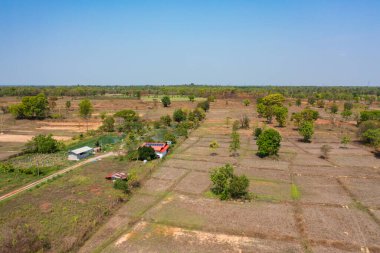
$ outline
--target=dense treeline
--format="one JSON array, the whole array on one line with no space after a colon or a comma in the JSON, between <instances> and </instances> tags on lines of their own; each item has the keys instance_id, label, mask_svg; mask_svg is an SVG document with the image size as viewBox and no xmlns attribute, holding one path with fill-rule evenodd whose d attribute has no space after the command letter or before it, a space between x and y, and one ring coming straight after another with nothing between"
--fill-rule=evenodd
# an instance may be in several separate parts
<instances>
[{"instance_id":1,"label":"dense treeline","mask_svg":"<svg viewBox=\"0 0 380 253\"><path fill-rule=\"evenodd\" d=\"M138 97L149 95L194 95L200 97L207 97L211 95L221 98L232 98L242 94L254 97L262 97L272 93L280 93L286 97L301 98L306 98L313 97L317 99L342 100L351 100L359 98L367 100L376 99L380 96L380 87L358 87L336 86L332 87L310 86L218 86L195 85L192 84L188 85L160 86L76 86L6 86L0 87L0 96L33 96L42 93L48 96L94 96L108 94L120 94L131 97Z\"/></svg>"}]
</instances>

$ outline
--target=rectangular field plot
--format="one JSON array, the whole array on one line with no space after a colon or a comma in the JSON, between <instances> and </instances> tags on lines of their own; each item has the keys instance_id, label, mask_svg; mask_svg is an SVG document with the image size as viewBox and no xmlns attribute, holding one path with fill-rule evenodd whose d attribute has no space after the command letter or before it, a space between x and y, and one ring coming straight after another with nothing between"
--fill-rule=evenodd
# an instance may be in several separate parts
<instances>
[{"instance_id":1,"label":"rectangular field plot","mask_svg":"<svg viewBox=\"0 0 380 253\"><path fill-rule=\"evenodd\" d=\"M186 173L188 172L186 171L188 170L175 168L162 166L151 176L158 179L171 180L176 180L178 179Z\"/></svg>"},{"instance_id":2,"label":"rectangular field plot","mask_svg":"<svg viewBox=\"0 0 380 253\"><path fill-rule=\"evenodd\" d=\"M200 194L208 189L211 183L209 173L197 172L191 172L183 178L176 186L174 190L177 191L187 193L196 194Z\"/></svg>"},{"instance_id":3,"label":"rectangular field plot","mask_svg":"<svg viewBox=\"0 0 380 253\"><path fill-rule=\"evenodd\" d=\"M287 171L283 171L274 169L272 169L252 168L240 166L236 166L238 167L235 167L235 171L238 175L243 174L247 176L251 179L260 179L271 180L290 183L291 180L290 175Z\"/></svg>"},{"instance_id":4,"label":"rectangular field plot","mask_svg":"<svg viewBox=\"0 0 380 253\"><path fill-rule=\"evenodd\" d=\"M307 203L314 203L333 204L346 205L351 204L352 200L341 185L333 178L318 177L302 176L295 176L294 178L297 185L301 193L301 197L300 201Z\"/></svg>"},{"instance_id":5,"label":"rectangular field plot","mask_svg":"<svg viewBox=\"0 0 380 253\"><path fill-rule=\"evenodd\" d=\"M120 237L115 243L105 250L105 252L183 252L196 253L201 252L210 253L215 252L215 253L246 252L277 253L290 252L295 253L302 252L300 245L296 243L265 240L251 237L231 235L227 234L210 232L195 230L190 230L178 227L141 222L134 226L132 231Z\"/></svg>"},{"instance_id":6,"label":"rectangular field plot","mask_svg":"<svg viewBox=\"0 0 380 253\"><path fill-rule=\"evenodd\" d=\"M344 155L340 155L338 156L331 156L330 160L338 165L343 167L347 166L356 167L365 167L380 168L380 159L378 159L373 156L368 156L352 155L348 155L342 156Z\"/></svg>"},{"instance_id":7,"label":"rectangular field plot","mask_svg":"<svg viewBox=\"0 0 380 253\"><path fill-rule=\"evenodd\" d=\"M343 167L321 166L301 166L297 165L292 167L292 171L296 174L307 175L315 175L327 177L375 177L380 178L380 170L378 169L369 168L363 167L364 168L354 167Z\"/></svg>"},{"instance_id":8,"label":"rectangular field plot","mask_svg":"<svg viewBox=\"0 0 380 253\"><path fill-rule=\"evenodd\" d=\"M279 161L268 158L263 159L256 156L253 156L249 158L248 159L244 158L239 161L239 165L242 167L251 168L264 168L282 170L288 170L288 168L289 162Z\"/></svg>"},{"instance_id":9,"label":"rectangular field plot","mask_svg":"<svg viewBox=\"0 0 380 253\"><path fill-rule=\"evenodd\" d=\"M380 208L380 178L372 179L350 178L343 178L345 179L341 179L342 183L351 191L360 202L367 206L375 208Z\"/></svg>"},{"instance_id":10,"label":"rectangular field plot","mask_svg":"<svg viewBox=\"0 0 380 253\"><path fill-rule=\"evenodd\" d=\"M150 179L144 183L143 187L139 192L144 194L159 195L167 193L167 192L172 185L174 185L174 181L152 178Z\"/></svg>"},{"instance_id":11,"label":"rectangular field plot","mask_svg":"<svg viewBox=\"0 0 380 253\"><path fill-rule=\"evenodd\" d=\"M221 201L217 199L209 199L192 197L176 194L171 198L152 209L146 214L145 218L154 222L195 229L201 228L208 231L214 231L220 233L229 233L239 235L253 236L258 234L275 239L280 238L284 239L296 238L298 235L293 213L293 207L288 204L274 204L262 202L243 203L235 202Z\"/></svg>"},{"instance_id":12,"label":"rectangular field plot","mask_svg":"<svg viewBox=\"0 0 380 253\"><path fill-rule=\"evenodd\" d=\"M255 180L250 180L249 192L251 192L255 194L258 198L263 200L278 201L289 201L291 200L291 196L290 191L291 187L290 183L285 183L273 180L269 180L257 179Z\"/></svg>"},{"instance_id":13,"label":"rectangular field plot","mask_svg":"<svg viewBox=\"0 0 380 253\"><path fill-rule=\"evenodd\" d=\"M312 207L303 207L304 211L303 210L307 236L314 241L322 241L330 243L335 243L343 245L347 244L348 249L352 245L360 247L368 246L380 246L380 227L373 221L369 215L362 211L352 209L329 207L318 207L314 206Z\"/></svg>"},{"instance_id":14,"label":"rectangular field plot","mask_svg":"<svg viewBox=\"0 0 380 253\"><path fill-rule=\"evenodd\" d=\"M303 154L297 154L294 160L293 159L293 164L296 165L315 166L331 166L333 165L329 162L323 159L322 159L315 155Z\"/></svg>"},{"instance_id":15,"label":"rectangular field plot","mask_svg":"<svg viewBox=\"0 0 380 253\"><path fill-rule=\"evenodd\" d=\"M207 172L214 168L219 167L224 165L224 163L203 161L191 160L175 159L173 158L166 162L164 166L168 167L181 168L192 170L204 171Z\"/></svg>"}]
</instances>

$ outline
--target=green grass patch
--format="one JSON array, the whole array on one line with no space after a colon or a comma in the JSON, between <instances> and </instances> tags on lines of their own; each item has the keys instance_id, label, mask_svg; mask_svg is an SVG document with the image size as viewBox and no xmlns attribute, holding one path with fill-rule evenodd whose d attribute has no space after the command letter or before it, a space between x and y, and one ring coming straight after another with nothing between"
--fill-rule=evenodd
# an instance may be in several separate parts
<instances>
[{"instance_id":1,"label":"green grass patch","mask_svg":"<svg viewBox=\"0 0 380 253\"><path fill-rule=\"evenodd\" d=\"M291 184L291 198L294 200L299 200L301 196L301 194L296 184L292 183L294 184Z\"/></svg>"}]
</instances>

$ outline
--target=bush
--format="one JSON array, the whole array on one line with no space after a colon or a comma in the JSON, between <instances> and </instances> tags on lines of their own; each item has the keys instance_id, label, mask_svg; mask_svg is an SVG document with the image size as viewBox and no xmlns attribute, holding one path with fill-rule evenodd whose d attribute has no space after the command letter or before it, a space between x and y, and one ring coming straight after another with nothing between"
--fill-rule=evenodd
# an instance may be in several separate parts
<instances>
[{"instance_id":1,"label":"bush","mask_svg":"<svg viewBox=\"0 0 380 253\"><path fill-rule=\"evenodd\" d=\"M244 129L248 129L249 127L250 120L249 119L247 115L245 113L240 120L240 127Z\"/></svg>"},{"instance_id":2,"label":"bush","mask_svg":"<svg viewBox=\"0 0 380 253\"><path fill-rule=\"evenodd\" d=\"M142 160L147 160L149 161L157 158L157 156L153 148L152 147L148 147L144 146L138 148L138 160L144 161Z\"/></svg>"},{"instance_id":3,"label":"bush","mask_svg":"<svg viewBox=\"0 0 380 253\"><path fill-rule=\"evenodd\" d=\"M171 124L172 119L171 119L170 115L165 115L167 116L161 116L160 120L164 125L168 126L172 125Z\"/></svg>"},{"instance_id":4,"label":"bush","mask_svg":"<svg viewBox=\"0 0 380 253\"><path fill-rule=\"evenodd\" d=\"M48 100L45 95L42 92L41 94L34 96L29 96L23 97L23 98L20 104L13 105L9 107L10 112L18 119L43 119L47 117L49 112L49 105Z\"/></svg>"},{"instance_id":5,"label":"bush","mask_svg":"<svg viewBox=\"0 0 380 253\"><path fill-rule=\"evenodd\" d=\"M322 145L320 149L321 151L321 158L326 159L330 158L329 157L329 154L332 148L331 146L327 145L323 145L323 147Z\"/></svg>"},{"instance_id":6,"label":"bush","mask_svg":"<svg viewBox=\"0 0 380 253\"><path fill-rule=\"evenodd\" d=\"M54 139L51 134L47 135L39 134L41 135L34 136L32 140L28 141L25 147L25 152L28 153L52 153L59 152L57 151L64 149L63 144Z\"/></svg>"},{"instance_id":7,"label":"bush","mask_svg":"<svg viewBox=\"0 0 380 253\"><path fill-rule=\"evenodd\" d=\"M370 111L364 111L360 112L360 121L362 122L370 120L375 120L380 121L380 110L372 110Z\"/></svg>"},{"instance_id":8,"label":"bush","mask_svg":"<svg viewBox=\"0 0 380 253\"><path fill-rule=\"evenodd\" d=\"M349 102L345 102L344 105L344 110L348 110L349 111L353 109L353 103Z\"/></svg>"},{"instance_id":9,"label":"bush","mask_svg":"<svg viewBox=\"0 0 380 253\"><path fill-rule=\"evenodd\" d=\"M309 121L304 121L300 123L299 130L298 130L301 136L303 136L303 140L306 142L310 142L311 139L313 134L314 134L314 126L313 122Z\"/></svg>"},{"instance_id":10,"label":"bush","mask_svg":"<svg viewBox=\"0 0 380 253\"><path fill-rule=\"evenodd\" d=\"M201 103L200 101L197 105L197 107L201 108L206 112L209 110L210 106L210 102L208 101L202 101Z\"/></svg>"},{"instance_id":11,"label":"bush","mask_svg":"<svg viewBox=\"0 0 380 253\"><path fill-rule=\"evenodd\" d=\"M171 103L170 97L168 96L164 96L161 100L162 103L164 107L168 107Z\"/></svg>"},{"instance_id":12,"label":"bush","mask_svg":"<svg viewBox=\"0 0 380 253\"><path fill-rule=\"evenodd\" d=\"M132 151L128 151L127 155L127 159L130 161L133 161L138 160L139 154L137 150L130 150Z\"/></svg>"},{"instance_id":13,"label":"bush","mask_svg":"<svg viewBox=\"0 0 380 253\"><path fill-rule=\"evenodd\" d=\"M171 132L167 132L164 136L164 140L167 141L171 141L172 144L174 144L178 141L177 140L176 136L172 133Z\"/></svg>"},{"instance_id":14,"label":"bush","mask_svg":"<svg viewBox=\"0 0 380 253\"><path fill-rule=\"evenodd\" d=\"M255 127L254 134L255 138L257 139L261 134L263 130L261 129L263 128L258 127L256 129Z\"/></svg>"},{"instance_id":15,"label":"bush","mask_svg":"<svg viewBox=\"0 0 380 253\"><path fill-rule=\"evenodd\" d=\"M276 120L279 124L280 127L284 127L286 126L286 122L288 115L288 109L286 107L282 106L275 106L274 109L274 113Z\"/></svg>"},{"instance_id":16,"label":"bush","mask_svg":"<svg viewBox=\"0 0 380 253\"><path fill-rule=\"evenodd\" d=\"M282 138L278 131L277 131L273 129L267 129L262 132L259 136L256 142L258 146L258 156L263 157L271 155L277 155L281 145L280 143L281 143Z\"/></svg>"},{"instance_id":17,"label":"bush","mask_svg":"<svg viewBox=\"0 0 380 253\"><path fill-rule=\"evenodd\" d=\"M225 166L214 169L211 173L210 178L212 182L211 190L214 194L218 195L221 200L244 198L248 195L249 180L245 175L239 176L234 175L234 169L230 164L226 164Z\"/></svg>"},{"instance_id":18,"label":"bush","mask_svg":"<svg viewBox=\"0 0 380 253\"><path fill-rule=\"evenodd\" d=\"M375 129L380 128L380 122L378 121L373 120L369 120L367 121L361 122L358 129L357 135L363 140L364 140L363 133L370 129Z\"/></svg>"},{"instance_id":19,"label":"bush","mask_svg":"<svg viewBox=\"0 0 380 253\"><path fill-rule=\"evenodd\" d=\"M187 117L186 112L185 112L181 109L176 109L173 114L173 120L177 122L182 122L182 121L186 120Z\"/></svg>"},{"instance_id":20,"label":"bush","mask_svg":"<svg viewBox=\"0 0 380 253\"><path fill-rule=\"evenodd\" d=\"M380 147L380 128L376 128L378 129L370 129L363 133L363 138L364 136L365 141L375 148L376 148Z\"/></svg>"},{"instance_id":21,"label":"bush","mask_svg":"<svg viewBox=\"0 0 380 253\"><path fill-rule=\"evenodd\" d=\"M114 125L115 121L113 117L111 116L106 116L103 120L103 125L101 127L102 130L106 132L113 132L114 130Z\"/></svg>"},{"instance_id":22,"label":"bush","mask_svg":"<svg viewBox=\"0 0 380 253\"><path fill-rule=\"evenodd\" d=\"M130 192L129 185L127 181L128 180L116 179L114 182L113 188L114 187L115 189L122 190L125 194L126 192L126 194Z\"/></svg>"}]
</instances>

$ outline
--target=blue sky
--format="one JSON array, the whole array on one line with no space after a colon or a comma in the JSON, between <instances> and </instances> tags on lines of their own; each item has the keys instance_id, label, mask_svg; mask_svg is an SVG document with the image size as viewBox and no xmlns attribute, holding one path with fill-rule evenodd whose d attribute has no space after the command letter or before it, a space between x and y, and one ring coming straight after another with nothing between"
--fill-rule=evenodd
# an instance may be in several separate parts
<instances>
[{"instance_id":1,"label":"blue sky","mask_svg":"<svg viewBox=\"0 0 380 253\"><path fill-rule=\"evenodd\" d=\"M266 0L202 0L153 1L139 0L134 1L98 0L51 0L47 1L27 0L0 0L0 85L63 85L84 84L107 85L156 84L181 84L185 83L239 85L380 85L380 0L308 0L300 1L280 0L276 1Z\"/></svg>"}]
</instances>

